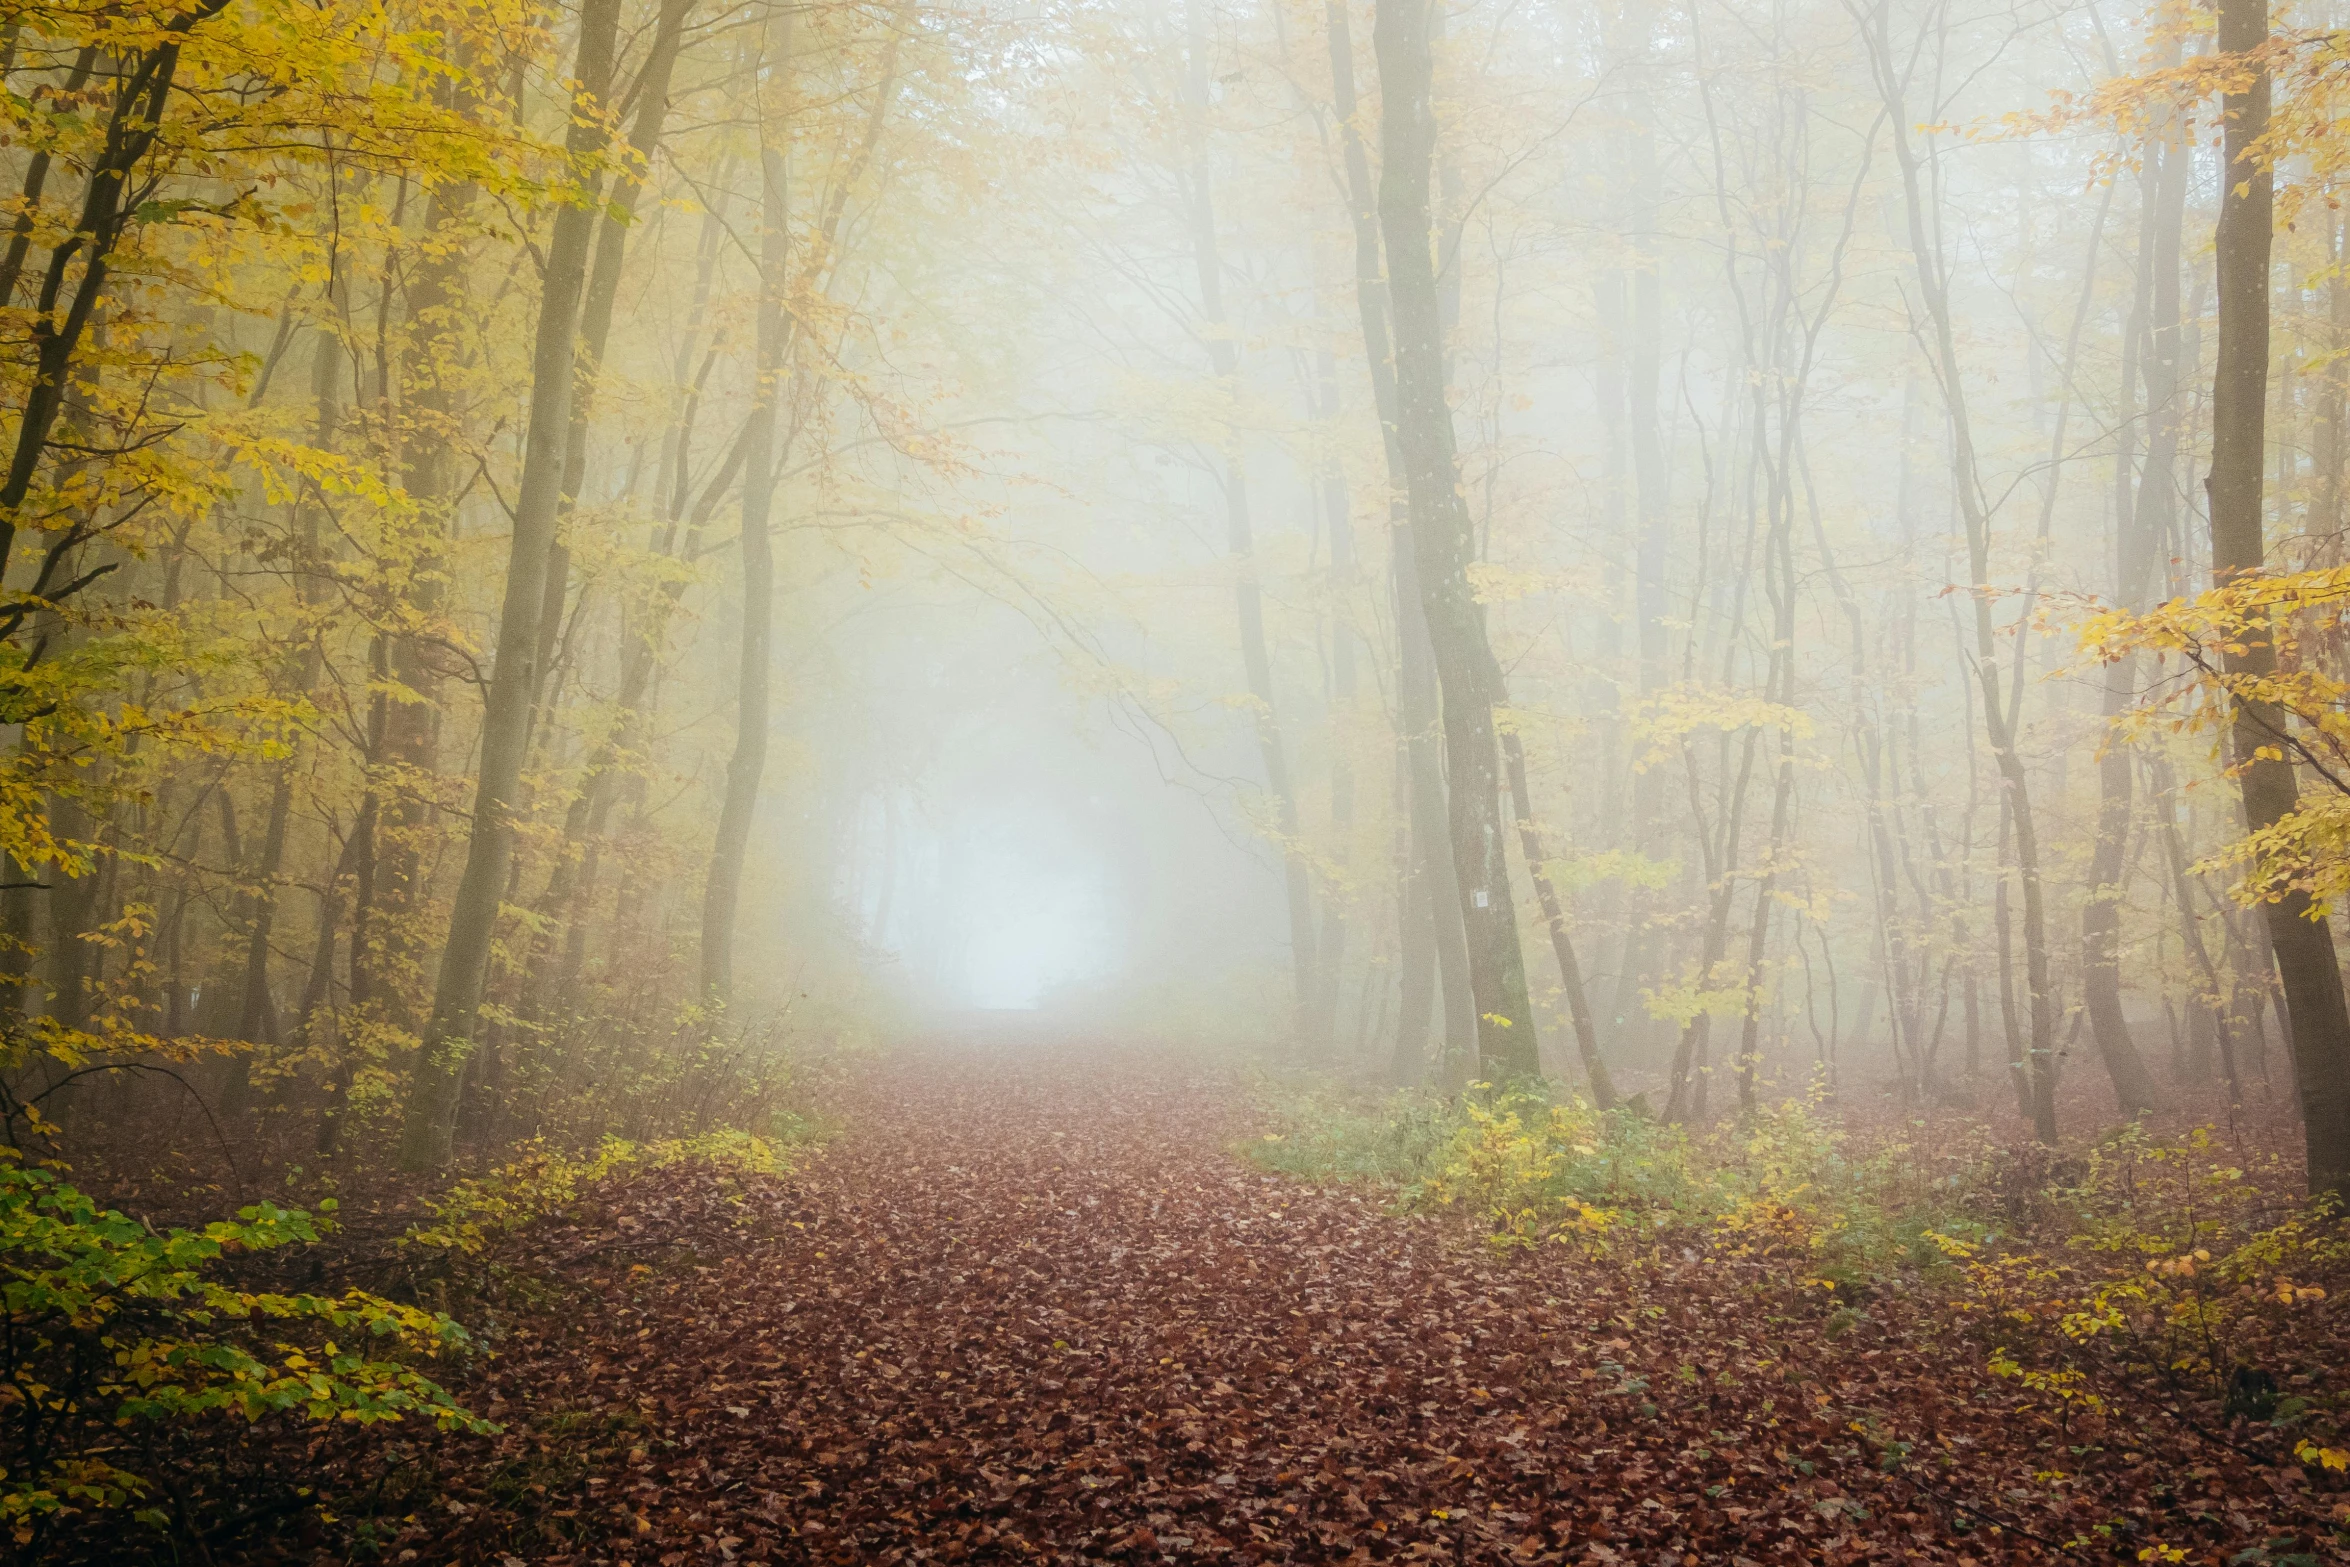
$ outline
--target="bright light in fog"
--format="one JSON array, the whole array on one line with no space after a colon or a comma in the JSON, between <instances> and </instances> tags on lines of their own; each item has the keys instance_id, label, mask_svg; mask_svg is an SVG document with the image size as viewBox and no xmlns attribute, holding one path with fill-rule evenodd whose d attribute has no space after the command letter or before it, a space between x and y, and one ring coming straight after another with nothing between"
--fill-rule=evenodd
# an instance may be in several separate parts
<instances>
[{"instance_id":1,"label":"bright light in fog","mask_svg":"<svg viewBox=\"0 0 2350 1567\"><path fill-rule=\"evenodd\" d=\"M1113 957L1106 897L1098 873L1055 856L1056 862L1040 863L1040 850L1067 847L1066 843L1043 845L1031 835L1039 824L1024 823L1030 830L991 835L975 849L966 893L963 986L970 1006L989 1009L1034 1008L1052 988L1105 974Z\"/></svg>"}]
</instances>

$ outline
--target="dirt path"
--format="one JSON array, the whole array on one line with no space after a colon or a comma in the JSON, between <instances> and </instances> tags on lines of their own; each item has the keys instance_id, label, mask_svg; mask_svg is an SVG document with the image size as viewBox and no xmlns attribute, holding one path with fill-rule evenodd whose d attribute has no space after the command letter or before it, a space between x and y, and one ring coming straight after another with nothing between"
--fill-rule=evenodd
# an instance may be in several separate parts
<instances>
[{"instance_id":1,"label":"dirt path","mask_svg":"<svg viewBox=\"0 0 2350 1567\"><path fill-rule=\"evenodd\" d=\"M1487 1260L1456 1226L1387 1217L1360 1192L1315 1191L1258 1175L1230 1156L1234 1101L1104 1069L1080 1077L1000 1066L893 1073L864 1086L845 1135L792 1181L763 1241L684 1269L613 1265L595 1279L603 1304L509 1345L499 1360L500 1416L549 1436L509 1445L505 1479L430 1531L421 1554L479 1561L830 1562L1181 1560L1730 1562L2049 1559L2060 1539L2096 1539L2079 1559L2135 1559L2135 1540L2175 1538L2207 1488L2179 1482L2166 1511L2141 1501L2150 1476L2204 1463L2242 1527L2208 1526L2202 1542L2258 1540L2274 1519L2240 1512L2268 1483L2222 1452L2091 1452L2072 1483L2031 1480L2052 1465L2008 1386L1958 1369L1981 1358L1961 1346L1905 1347L1898 1301L1883 1301L1834 1343L1795 1292L1764 1289L1771 1265L1584 1263L1561 1247L1529 1259ZM2087 1533L2134 1495L2143 1511L2116 1542Z\"/></svg>"}]
</instances>

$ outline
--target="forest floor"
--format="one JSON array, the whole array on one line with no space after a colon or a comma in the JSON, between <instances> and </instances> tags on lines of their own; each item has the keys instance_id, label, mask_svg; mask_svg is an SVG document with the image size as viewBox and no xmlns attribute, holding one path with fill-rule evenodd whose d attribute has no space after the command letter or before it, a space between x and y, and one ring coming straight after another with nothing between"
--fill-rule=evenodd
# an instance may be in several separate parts
<instances>
[{"instance_id":1,"label":"forest floor","mask_svg":"<svg viewBox=\"0 0 2350 1567\"><path fill-rule=\"evenodd\" d=\"M220 1547L217 1561L499 1563L1374 1561L1675 1563L2336 1560L2334 1506L2291 1462L2148 1405L2082 1423L1990 1376L1924 1297L1890 1289L1835 1309L1795 1278L1689 1249L1589 1259L1564 1246L1495 1257L1466 1223L1388 1214L1377 1190L1309 1187L1258 1172L1232 1152L1249 1130L1247 1100L1227 1086L1076 1058L896 1062L865 1072L844 1091L842 1135L787 1177L727 1191L690 1167L650 1173L534 1234L504 1266L506 1317L495 1351L457 1390L505 1433L415 1442L390 1474L338 1434L309 1448L305 1467L342 1516Z\"/></svg>"}]
</instances>

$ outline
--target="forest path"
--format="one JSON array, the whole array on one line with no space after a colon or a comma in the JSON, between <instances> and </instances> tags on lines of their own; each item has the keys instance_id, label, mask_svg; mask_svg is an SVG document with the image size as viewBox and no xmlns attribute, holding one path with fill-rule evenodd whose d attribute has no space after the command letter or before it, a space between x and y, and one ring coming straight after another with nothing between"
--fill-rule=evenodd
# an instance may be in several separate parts
<instances>
[{"instance_id":1,"label":"forest path","mask_svg":"<svg viewBox=\"0 0 2350 1567\"><path fill-rule=\"evenodd\" d=\"M1456 1232L1383 1215L1376 1193L1309 1188L1252 1170L1229 1151L1241 1125L1231 1093L1163 1077L1130 1077L1065 1058L1025 1067L1008 1060L923 1065L862 1086L844 1134L796 1181L800 1228L660 1309L634 1390L682 1411L708 1461L712 1520L741 1503L724 1489L752 1461L794 1536L783 1554L837 1561L996 1559L1255 1555L1344 1560L1359 1542L1426 1540L1450 1560L1462 1538L1524 1537L1484 1504L1548 1474L1518 1383L1561 1376L1547 1362L1564 1321L1464 1267Z\"/></svg>"},{"instance_id":2,"label":"forest path","mask_svg":"<svg viewBox=\"0 0 2350 1567\"><path fill-rule=\"evenodd\" d=\"M1374 1192L1313 1189L1257 1173L1230 1152L1246 1121L1233 1091L1066 1057L898 1063L855 1085L844 1134L795 1174L760 1239L686 1266L602 1274L603 1313L509 1348L496 1378L543 1429L550 1406L635 1411L602 1470L546 1500L577 1555L527 1549L528 1561L1056 1562L1189 1560L1706 1563L2048 1560L2041 1545L2112 1511L2129 1477L2036 1501L2018 1490L2054 1448L1963 1345L1868 1330L1825 1335L1807 1292L1763 1282L1788 1266L1715 1267L1701 1259L1586 1262L1565 1247L1494 1260L1457 1224L1385 1215ZM1906 1442L1941 1463L1886 1466L1887 1445Z\"/></svg>"}]
</instances>

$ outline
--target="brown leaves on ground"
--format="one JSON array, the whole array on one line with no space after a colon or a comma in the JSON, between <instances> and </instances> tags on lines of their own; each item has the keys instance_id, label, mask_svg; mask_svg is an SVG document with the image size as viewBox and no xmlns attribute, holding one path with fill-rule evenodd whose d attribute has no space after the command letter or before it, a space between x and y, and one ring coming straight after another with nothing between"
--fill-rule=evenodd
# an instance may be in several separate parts
<instances>
[{"instance_id":1,"label":"brown leaves on ground","mask_svg":"<svg viewBox=\"0 0 2350 1567\"><path fill-rule=\"evenodd\" d=\"M1151 1562L1168 1561L1744 1563L1895 1561L2194 1560L2329 1555L2333 1504L2291 1462L2193 1430L2153 1405L2088 1432L1994 1378L1921 1294L1838 1304L1792 1277L1695 1253L1588 1260L1563 1247L1497 1260L1459 1226L1383 1213L1376 1192L1302 1187L1253 1172L1227 1152L1242 1117L1233 1095L1108 1067L987 1060L874 1074L844 1107L850 1130L795 1177L725 1200L707 1174L662 1171L533 1242L548 1302L520 1318L467 1396L510 1426L503 1438L441 1444L432 1488L367 1526L387 1562ZM317 1533L252 1550L252 1559L330 1560Z\"/></svg>"}]
</instances>

